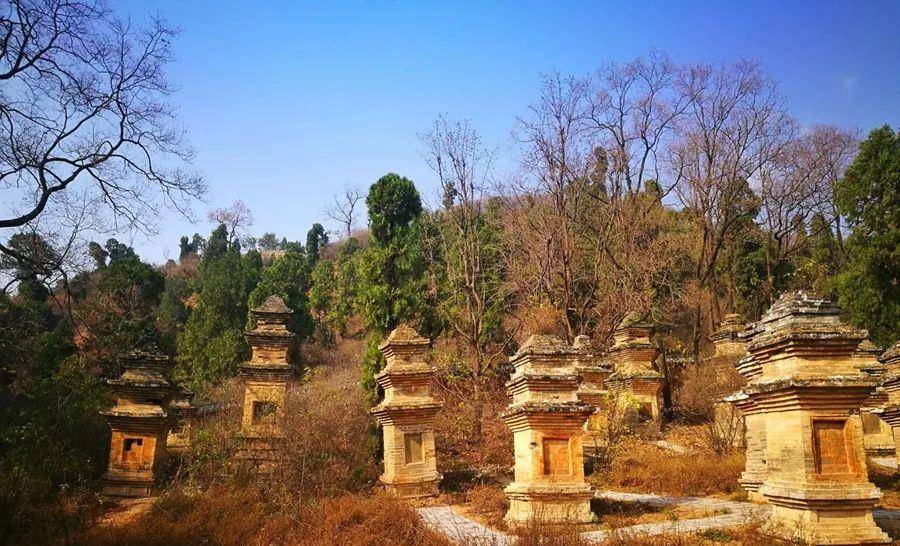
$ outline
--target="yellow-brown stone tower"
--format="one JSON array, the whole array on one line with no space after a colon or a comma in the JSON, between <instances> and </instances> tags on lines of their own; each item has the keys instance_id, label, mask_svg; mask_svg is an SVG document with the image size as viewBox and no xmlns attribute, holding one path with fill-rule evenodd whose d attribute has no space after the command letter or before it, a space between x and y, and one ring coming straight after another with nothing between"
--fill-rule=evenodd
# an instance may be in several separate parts
<instances>
[{"instance_id":1,"label":"yellow-brown stone tower","mask_svg":"<svg viewBox=\"0 0 900 546\"><path fill-rule=\"evenodd\" d=\"M584 451L588 454L595 453L602 445L605 440L601 432L603 425L603 410L607 400L608 392L604 383L612 373L612 367L602 354L593 347L588 336L580 335L575 338L573 348L575 353L574 368L580 379L576 394L578 400L594 407L595 411L585 423Z\"/></svg>"},{"instance_id":2,"label":"yellow-brown stone tower","mask_svg":"<svg viewBox=\"0 0 900 546\"><path fill-rule=\"evenodd\" d=\"M606 382L607 389L619 396L625 396L636 406L630 417L637 424L650 425L656 430L661 423L663 406L662 395L663 377L657 370L654 362L657 355L656 347L651 341L652 325L642 322L636 315L629 315L624 318L614 331L613 344L608 353L615 369Z\"/></svg>"},{"instance_id":3,"label":"yellow-brown stone tower","mask_svg":"<svg viewBox=\"0 0 900 546\"><path fill-rule=\"evenodd\" d=\"M580 379L573 364L578 360L577 351L555 336L532 335L511 359L515 370L506 386L511 400L510 405L501 416L513 434L515 455L515 481L504 490L511 502L505 519L514 525L534 521L546 523L586 523L594 519L589 504L594 492L585 481L583 452L584 424L594 411L594 407L578 400L576 393Z\"/></svg>"},{"instance_id":4,"label":"yellow-brown stone tower","mask_svg":"<svg viewBox=\"0 0 900 546\"><path fill-rule=\"evenodd\" d=\"M108 469L103 478L103 494L112 497L148 497L156 493L165 468L167 435L173 420L172 415L165 410L173 389L165 374L170 363L170 358L151 347L146 350L135 350L122 357L124 372L119 378L111 379L107 382L116 396L116 406L102 413L106 416L111 433Z\"/></svg>"},{"instance_id":5,"label":"yellow-brown stone tower","mask_svg":"<svg viewBox=\"0 0 900 546\"><path fill-rule=\"evenodd\" d=\"M900 455L900 340L882 354L879 360L884 367L882 386L886 399L880 417L891 426L897 454Z\"/></svg>"},{"instance_id":6,"label":"yellow-brown stone tower","mask_svg":"<svg viewBox=\"0 0 900 546\"><path fill-rule=\"evenodd\" d=\"M245 444L241 456L257 464L260 470L269 470L277 456L278 443L285 437L283 428L287 386L294 372L294 368L289 362L289 354L295 335L287 328L294 314L279 296L270 296L262 305L251 310L256 323L255 329L244 333L253 351L250 361L239 364L239 372L245 383L245 390L241 426L241 434Z\"/></svg>"},{"instance_id":7,"label":"yellow-brown stone tower","mask_svg":"<svg viewBox=\"0 0 900 546\"><path fill-rule=\"evenodd\" d=\"M772 507L772 515L763 528L765 532L781 538L817 544L889 543L891 539L874 523L872 511L881 496L880 491L868 481L858 409L872 393L874 382L860 371L852 355L867 334L844 324L839 320L839 309L833 303L813 299L800 292L780 298L758 323L759 330L748 344L748 351L761 367L762 373L745 386L745 393L765 418L766 440L766 478L758 491Z\"/></svg>"},{"instance_id":8,"label":"yellow-brown stone tower","mask_svg":"<svg viewBox=\"0 0 900 546\"><path fill-rule=\"evenodd\" d=\"M434 417L442 406L433 397L432 389L434 370L426 359L429 341L404 324L393 331L379 348L386 359L386 366L375 378L377 383L384 391L384 400L370 411L383 428L384 472L379 479L388 491L402 498L422 498L436 496L441 475L437 471L434 432Z\"/></svg>"},{"instance_id":9,"label":"yellow-brown stone tower","mask_svg":"<svg viewBox=\"0 0 900 546\"><path fill-rule=\"evenodd\" d=\"M867 457L886 458L896 457L896 451L893 432L890 424L883 420L884 407L889 403L889 397L882 384L885 379L887 368L885 364L878 359L883 350L866 338L858 347L853 356L862 372L866 374L876 382L877 387L863 405L860 415L862 421L863 439Z\"/></svg>"}]
</instances>

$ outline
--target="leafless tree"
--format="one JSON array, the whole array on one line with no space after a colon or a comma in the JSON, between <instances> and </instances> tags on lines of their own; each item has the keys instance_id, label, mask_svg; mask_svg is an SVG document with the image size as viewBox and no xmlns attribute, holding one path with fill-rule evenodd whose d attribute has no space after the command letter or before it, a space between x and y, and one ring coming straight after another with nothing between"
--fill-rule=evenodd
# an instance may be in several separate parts
<instances>
[{"instance_id":1,"label":"leafless tree","mask_svg":"<svg viewBox=\"0 0 900 546\"><path fill-rule=\"evenodd\" d=\"M357 218L358 209L358 205L363 196L363 192L358 186L347 184L343 187L342 192L335 194L333 198L333 204L325 208L324 213L330 218L336 222L344 226L344 232L346 237L350 237L355 222Z\"/></svg>"},{"instance_id":2,"label":"leafless tree","mask_svg":"<svg viewBox=\"0 0 900 546\"><path fill-rule=\"evenodd\" d=\"M811 131L807 138L810 142L818 162L822 180L820 185L821 191L816 200L816 208L833 227L839 251L843 257L844 249L844 228L837 206L835 198L835 184L843 177L856 155L859 145L859 136L856 131L838 128L833 126L815 126Z\"/></svg>"},{"instance_id":3,"label":"leafless tree","mask_svg":"<svg viewBox=\"0 0 900 546\"><path fill-rule=\"evenodd\" d=\"M442 269L438 274L446 279L447 293L441 305L442 314L456 332L467 344L470 372L474 379L475 437L480 437L484 401L482 397L481 380L489 364L501 354L511 334L498 332L492 326L489 315L502 316L507 310L508 297L502 280L498 213L489 218L486 210L486 191L493 161L493 153L485 148L476 132L467 121L451 121L440 115L429 131L419 137L424 146L424 159L438 177L442 193L442 207L433 217L435 224L435 242L440 251L440 260L430 259L430 266ZM488 348L492 343L498 351L488 356Z\"/></svg>"},{"instance_id":4,"label":"leafless tree","mask_svg":"<svg viewBox=\"0 0 900 546\"><path fill-rule=\"evenodd\" d=\"M101 0L66 1L46 0L10 0L0 7L0 158L0 188L5 206L0 222L4 240L17 231L35 229L37 219L44 218L44 226L53 226L71 202L92 202L94 218L110 211L114 228L133 228L150 231L160 205L186 212L190 201L204 192L203 180L187 167L193 156L166 99L172 89L164 77L164 67L171 59L171 42L176 33L163 21L155 18L145 27L117 18ZM0 242L0 252L22 261L29 259ZM63 196L80 194L68 202Z\"/></svg>"},{"instance_id":5,"label":"leafless tree","mask_svg":"<svg viewBox=\"0 0 900 546\"><path fill-rule=\"evenodd\" d=\"M681 68L662 52L652 50L647 57L639 57L625 64L610 63L598 71L592 80L586 122L587 126L596 132L597 144L604 155L606 181L605 194L614 199L627 195L633 195L645 189L648 181L654 181L664 195L672 188L663 186L662 162L658 160L660 152L665 150L674 129L690 105L690 97L684 88L677 85Z\"/></svg>"},{"instance_id":6,"label":"leafless tree","mask_svg":"<svg viewBox=\"0 0 900 546\"><path fill-rule=\"evenodd\" d=\"M251 211L247 205L241 200L236 200L228 207L213 209L207 212L208 220L218 225L223 225L226 227L228 239L230 241L238 240L245 236L248 228L253 225L254 219Z\"/></svg>"},{"instance_id":7,"label":"leafless tree","mask_svg":"<svg viewBox=\"0 0 900 546\"><path fill-rule=\"evenodd\" d=\"M782 99L773 82L765 79L756 63L743 61L731 65L715 66L700 64L690 67L682 73L679 84L690 99L686 117L669 149L669 160L676 194L692 219L698 235L695 277L698 287L707 294L711 307L709 319L717 323L722 313L718 303L715 267L728 235L743 221L751 221L755 218L758 199L751 189L752 182L781 155L796 133L797 125L786 113ZM702 313L698 300L695 316L693 352L698 353L701 334Z\"/></svg>"},{"instance_id":8,"label":"leafless tree","mask_svg":"<svg viewBox=\"0 0 900 546\"><path fill-rule=\"evenodd\" d=\"M593 210L592 184L596 157L590 131L585 124L589 88L587 79L563 76L557 73L543 76L540 100L529 107L530 114L518 121L517 140L522 147L520 172L510 180L504 189L510 225L508 243L509 257L518 273L511 281L517 285L516 291L534 306L546 301L561 312L564 331L569 340L586 331L594 295L592 272L593 266L585 248L592 245L581 230Z\"/></svg>"},{"instance_id":9,"label":"leafless tree","mask_svg":"<svg viewBox=\"0 0 900 546\"><path fill-rule=\"evenodd\" d=\"M772 301L775 296L775 266L804 250L809 237L818 233L807 233L810 218L816 213L820 213L840 231L840 217L836 214L833 185L842 175L852 157L856 141L852 134L829 127L817 127L808 133L800 136L787 145L768 163L761 168L754 188L760 200L761 208L758 221L766 238L765 251L766 282L764 287L768 301ZM842 238L839 233L837 239L841 249Z\"/></svg>"}]
</instances>

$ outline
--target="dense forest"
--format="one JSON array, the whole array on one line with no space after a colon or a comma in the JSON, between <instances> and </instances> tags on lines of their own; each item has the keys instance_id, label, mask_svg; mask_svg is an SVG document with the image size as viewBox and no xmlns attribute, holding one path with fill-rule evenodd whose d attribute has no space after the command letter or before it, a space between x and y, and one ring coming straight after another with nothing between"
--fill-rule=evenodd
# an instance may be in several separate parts
<instances>
[{"instance_id":1,"label":"dense forest","mask_svg":"<svg viewBox=\"0 0 900 546\"><path fill-rule=\"evenodd\" d=\"M373 174L370 188L345 187L300 242L271 233L253 233L252 214L242 202L209 213L211 231L182 236L179 257L162 264L148 263L125 242L90 235L104 232L88 222L95 204L133 228L151 221L150 192L191 200L204 194L203 182L178 169L162 172L144 159L163 153L191 159L161 121L166 112L156 101L170 31L160 25L134 39L151 49L96 63L74 59L68 46L35 61L49 69L58 58L84 74L114 61L145 72L105 89L75 91L63 78L50 85L2 56L3 71L57 99L57 110L93 117L93 137L72 134L65 124L54 129L71 147L38 139L28 146L69 157L66 174L49 161L36 165L14 152L42 121L22 109L3 124L0 163L4 189L19 187L23 173L38 172L38 190L63 195L84 177L93 190L62 205L2 219L0 320L0 525L0 536L27 535L46 521L48 535L76 528L105 468L109 435L100 412L112 404L105 380L119 375L121 355L151 342L173 357L172 377L206 402L218 400L250 350L243 333L251 321L249 310L276 294L294 311L295 362L307 379L345 339L362 342L360 382L368 405L378 402L373 375L383 366L377 346L394 327L406 322L430 339L443 360L441 382L472 406L470 441L491 435L482 416L497 400L509 357L528 334L555 333L570 341L583 334L603 348L620 319L633 313L653 323L660 352L690 366L709 352L707 337L730 312L755 321L782 292L799 289L839 302L849 322L866 329L875 343L888 348L900 336L900 137L889 124L859 135L855 129L805 125L792 117L778 86L756 62L678 63L657 50L626 63L606 63L589 75L544 74L534 102L515 123L511 144L496 149L482 141L471 122L440 117L419 136L424 159L440 188L431 207L415 182L399 174ZM132 133L102 159L87 140L106 141L102 126L119 121ZM74 13L72 19L111 26L109 14ZM667 416L674 423L689 416L675 395ZM63 97L89 93L80 107L70 109ZM68 45L95 47L72 33L63 37ZM514 168L498 169L500 153L514 157ZM119 181L124 169L142 181L131 185ZM104 97L137 110L116 110ZM95 34L112 40L112 26Z\"/></svg>"}]
</instances>

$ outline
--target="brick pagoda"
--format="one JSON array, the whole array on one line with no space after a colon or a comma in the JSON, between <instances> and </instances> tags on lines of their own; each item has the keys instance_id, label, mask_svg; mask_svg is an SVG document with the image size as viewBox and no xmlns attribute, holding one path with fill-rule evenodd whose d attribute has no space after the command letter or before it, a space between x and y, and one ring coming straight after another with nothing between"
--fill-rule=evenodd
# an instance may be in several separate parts
<instances>
[{"instance_id":1,"label":"brick pagoda","mask_svg":"<svg viewBox=\"0 0 900 546\"><path fill-rule=\"evenodd\" d=\"M758 412L764 416L766 435L765 478L759 492L772 507L772 512L763 532L785 539L820 544L890 543L889 537L874 524L872 512L882 493L868 481L858 410L873 391L874 381L860 371L853 355L866 333L843 324L839 318L839 308L831 302L812 299L802 293L793 293L780 298L758 323L759 330L748 343L748 351L760 365L762 372L743 389Z\"/></svg>"},{"instance_id":2,"label":"brick pagoda","mask_svg":"<svg viewBox=\"0 0 900 546\"><path fill-rule=\"evenodd\" d=\"M739 478L739 482L748 495L748 499L755 502L766 502L759 492L766 475L766 441L765 416L755 402L742 390L724 398L741 411L744 423L745 453L745 469ZM746 354L735 362L735 368L745 383L754 380L762 375L762 365L750 354ZM752 324L744 331L738 335L738 340L742 342L746 350L746 346L760 330L758 324Z\"/></svg>"},{"instance_id":3,"label":"brick pagoda","mask_svg":"<svg viewBox=\"0 0 900 546\"><path fill-rule=\"evenodd\" d=\"M106 417L111 434L108 469L103 478L103 495L114 497L147 497L155 494L164 473L167 435L172 422L172 414L165 410L174 388L165 375L170 363L169 357L158 352L152 346L145 350L134 350L121 359L124 371L120 377L106 381L116 397L116 405L103 413Z\"/></svg>"},{"instance_id":4,"label":"brick pagoda","mask_svg":"<svg viewBox=\"0 0 900 546\"><path fill-rule=\"evenodd\" d=\"M262 305L250 311L256 323L255 329L244 333L253 351L250 361L239 364L239 372L245 383L245 391L241 427L241 433L245 443L241 456L255 462L263 470L270 468L275 459L279 442L283 439L284 409L288 384L294 373L294 368L289 362L289 354L295 335L287 329L294 314L279 296L269 296Z\"/></svg>"},{"instance_id":5,"label":"brick pagoda","mask_svg":"<svg viewBox=\"0 0 900 546\"><path fill-rule=\"evenodd\" d=\"M887 399L882 409L881 418L891 426L895 443L896 452L900 455L900 420L900 340L883 353L879 359L884 368L882 387Z\"/></svg>"},{"instance_id":6,"label":"brick pagoda","mask_svg":"<svg viewBox=\"0 0 900 546\"><path fill-rule=\"evenodd\" d=\"M654 430L660 426L663 406L662 399L663 377L657 370L654 362L657 355L656 347L650 340L652 325L642 322L636 315L629 315L623 319L614 332L613 338L614 342L608 353L613 363L614 371L606 381L606 385L610 392L625 396L637 407L629 418L637 423L651 424Z\"/></svg>"},{"instance_id":7,"label":"brick pagoda","mask_svg":"<svg viewBox=\"0 0 900 546\"><path fill-rule=\"evenodd\" d=\"M442 477L437 471L434 432L434 417L443 405L433 398L432 387L434 371L426 358L429 342L408 326L401 325L393 331L379 348L386 359L386 366L375 378L377 383L384 391L384 400L370 411L383 428L384 472L379 479L388 491L402 498L426 498L438 495L438 484Z\"/></svg>"},{"instance_id":8,"label":"brick pagoda","mask_svg":"<svg viewBox=\"0 0 900 546\"><path fill-rule=\"evenodd\" d=\"M860 370L874 380L878 386L862 406L860 414L862 422L863 438L866 455L870 457L895 457L896 451L892 426L883 420L882 415L884 408L889 402L887 392L881 385L885 378L887 367L878 359L883 350L866 338L858 347L853 356Z\"/></svg>"},{"instance_id":9,"label":"brick pagoda","mask_svg":"<svg viewBox=\"0 0 900 546\"><path fill-rule=\"evenodd\" d=\"M594 519L589 504L594 492L584 479L583 452L584 424L594 412L594 407L578 400L576 393L580 380L574 365L579 358L577 351L554 336L532 335L511 359L515 371L506 385L511 405L500 415L513 434L515 455L514 482L504 490L511 502L505 519L513 525L536 521L547 523L586 523Z\"/></svg>"},{"instance_id":10,"label":"brick pagoda","mask_svg":"<svg viewBox=\"0 0 900 546\"><path fill-rule=\"evenodd\" d=\"M168 405L167 412L171 413L173 418L172 425L167 438L167 450L169 454L182 453L190 446L190 429L192 421L196 414L197 409L193 404L194 393L188 389L181 387L173 390L171 398Z\"/></svg>"},{"instance_id":11,"label":"brick pagoda","mask_svg":"<svg viewBox=\"0 0 900 546\"><path fill-rule=\"evenodd\" d=\"M574 367L580 378L580 383L577 389L576 394L578 400L595 407L595 411L585 423L584 451L590 453L597 449L604 441L601 433L603 417L602 412L606 402L608 392L605 386L605 382L612 373L612 366L592 345L588 336L580 335L575 338L573 348L575 354Z\"/></svg>"}]
</instances>

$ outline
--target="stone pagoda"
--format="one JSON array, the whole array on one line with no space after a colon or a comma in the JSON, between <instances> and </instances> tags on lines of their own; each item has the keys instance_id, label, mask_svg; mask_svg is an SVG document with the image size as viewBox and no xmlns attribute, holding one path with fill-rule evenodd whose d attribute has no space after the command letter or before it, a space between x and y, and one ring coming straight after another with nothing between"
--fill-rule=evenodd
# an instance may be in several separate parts
<instances>
[{"instance_id":1,"label":"stone pagoda","mask_svg":"<svg viewBox=\"0 0 900 546\"><path fill-rule=\"evenodd\" d=\"M628 418L634 422L653 425L649 428L656 429L660 426L663 406L662 397L663 377L656 369L654 361L657 355L656 347L650 340L652 325L643 322L635 315L629 315L624 318L614 331L613 344L608 353L613 363L614 371L606 381L606 385L609 391L628 398L630 403L634 402L635 410Z\"/></svg>"},{"instance_id":2,"label":"stone pagoda","mask_svg":"<svg viewBox=\"0 0 900 546\"><path fill-rule=\"evenodd\" d=\"M426 498L438 495L438 484L442 477L437 471L434 431L434 418L443 405L434 399L432 389L434 370L426 359L429 342L410 327L400 324L379 347L386 360L386 366L374 379L384 391L384 398L380 404L370 410L383 429L384 471L380 479L386 490L402 498Z\"/></svg>"},{"instance_id":3,"label":"stone pagoda","mask_svg":"<svg viewBox=\"0 0 900 546\"><path fill-rule=\"evenodd\" d=\"M882 386L885 395L887 399L882 409L881 417L892 428L896 451L900 456L900 419L900 340L881 355L879 361L884 367Z\"/></svg>"},{"instance_id":4,"label":"stone pagoda","mask_svg":"<svg viewBox=\"0 0 900 546\"><path fill-rule=\"evenodd\" d=\"M885 378L887 367L878 359L883 350L866 338L858 347L853 356L862 372L872 378L877 387L863 405L860 414L862 424L863 438L866 455L870 457L895 457L896 451L893 432L890 424L883 420L882 415L884 408L889 402L887 392L881 385Z\"/></svg>"},{"instance_id":5,"label":"stone pagoda","mask_svg":"<svg viewBox=\"0 0 900 546\"><path fill-rule=\"evenodd\" d=\"M194 393L188 389L183 387L174 389L166 412L172 413L173 422L167 438L167 449L170 454L177 453L182 453L187 450L190 444L190 432L191 424L196 414L197 409L193 404Z\"/></svg>"},{"instance_id":6,"label":"stone pagoda","mask_svg":"<svg viewBox=\"0 0 900 546\"><path fill-rule=\"evenodd\" d=\"M250 310L257 326L244 334L252 348L252 356L250 360L239 365L239 372L245 383L245 391L241 427L241 433L245 443L241 457L256 462L261 469L268 469L274 461L278 444L284 437L283 424L287 386L295 370L289 362L289 354L295 335L287 329L294 314L280 297L272 295L262 305Z\"/></svg>"},{"instance_id":7,"label":"stone pagoda","mask_svg":"<svg viewBox=\"0 0 900 546\"><path fill-rule=\"evenodd\" d=\"M574 364L580 357L577 351L555 336L532 335L511 359L515 371L506 385L511 405L500 415L513 434L515 455L514 482L504 490L511 502L505 519L512 524L521 524L533 521L548 523L586 523L594 519L589 504L594 492L585 481L583 449L584 425L596 408L579 400L576 393L580 380Z\"/></svg>"},{"instance_id":8,"label":"stone pagoda","mask_svg":"<svg viewBox=\"0 0 900 546\"><path fill-rule=\"evenodd\" d=\"M772 512L763 532L785 539L820 544L888 543L891 539L874 524L872 512L882 493L868 481L858 410L873 391L874 381L860 371L853 355L866 333L843 324L839 317L839 308L831 302L812 299L802 293L793 293L780 298L758 322L759 330L747 344L748 351L761 367L762 373L747 384L744 392L764 418L766 434L765 478L759 492L772 507Z\"/></svg>"},{"instance_id":9,"label":"stone pagoda","mask_svg":"<svg viewBox=\"0 0 900 546\"><path fill-rule=\"evenodd\" d=\"M121 361L124 371L120 377L106 381L116 397L116 405L103 413L106 417L111 434L108 469L103 478L103 495L114 497L148 497L156 493L165 468L167 435L172 423L172 414L165 409L172 394L173 386L166 376L170 361L169 357L156 351L155 347L151 346L144 350L135 350L122 357Z\"/></svg>"},{"instance_id":10,"label":"stone pagoda","mask_svg":"<svg viewBox=\"0 0 900 546\"><path fill-rule=\"evenodd\" d=\"M728 396L724 400L732 404L741 411L743 419L745 446L745 469L739 478L739 482L748 495L748 499L754 502L766 502L759 492L766 475L766 438L765 417L756 403L742 390ZM745 355L737 360L735 364L736 370L745 383L754 380L762 375L762 365L750 354L746 354L746 346L760 330L758 324L747 325L744 331L738 334L738 340L745 346Z\"/></svg>"},{"instance_id":11,"label":"stone pagoda","mask_svg":"<svg viewBox=\"0 0 900 546\"><path fill-rule=\"evenodd\" d=\"M580 378L580 383L576 392L577 399L596 408L585 424L584 451L590 454L600 447L603 441L601 432L603 419L602 410L606 403L608 391L605 386L605 382L612 373L612 366L592 345L588 336L580 335L575 338L573 348L575 354L574 367Z\"/></svg>"},{"instance_id":12,"label":"stone pagoda","mask_svg":"<svg viewBox=\"0 0 900 546\"><path fill-rule=\"evenodd\" d=\"M728 314L723 319L718 329L708 336L714 347L715 351L710 360L714 373L715 385L714 422L716 433L736 448L745 442L745 427L743 413L726 397L748 381L738 373L736 365L738 361L746 356L746 347L740 335L748 328L739 314Z\"/></svg>"},{"instance_id":13,"label":"stone pagoda","mask_svg":"<svg viewBox=\"0 0 900 546\"><path fill-rule=\"evenodd\" d=\"M724 317L717 330L708 336L709 341L713 344L715 352L712 357L714 366L718 392L731 392L745 384L746 380L737 370L736 362L747 356L745 342L740 336L748 329L740 314L729 314Z\"/></svg>"}]
</instances>

